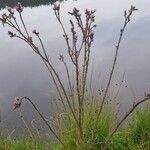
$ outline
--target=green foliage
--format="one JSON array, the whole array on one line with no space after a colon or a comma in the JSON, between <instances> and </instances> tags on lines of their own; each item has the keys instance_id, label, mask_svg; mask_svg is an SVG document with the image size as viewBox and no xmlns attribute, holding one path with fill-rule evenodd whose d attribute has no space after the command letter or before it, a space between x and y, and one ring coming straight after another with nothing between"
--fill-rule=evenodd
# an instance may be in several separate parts
<instances>
[{"instance_id":1,"label":"green foliage","mask_svg":"<svg viewBox=\"0 0 150 150\"><path fill-rule=\"evenodd\" d=\"M113 120L112 121L113 116L111 115L110 108L109 110L105 108L106 111L102 113L102 114L99 120L95 126L95 123L97 119L97 112L98 108L91 106L87 109L87 110L85 114L85 118L84 135L84 143L85 149L94 150L99 150L101 146L102 148L104 145L104 143L110 132L111 127Z\"/></svg>"},{"instance_id":2,"label":"green foliage","mask_svg":"<svg viewBox=\"0 0 150 150\"><path fill-rule=\"evenodd\" d=\"M115 120L110 108L104 108L105 112L103 112L99 121L95 127L94 125L96 120L97 108L94 107L88 104L85 115L84 128L84 135L83 139L80 139L75 125L71 124L71 122L67 123L70 124L70 128L63 134L61 138L69 150L101 150L105 149L110 150L149 150L150 146L150 112L148 108L146 109L140 110L135 113L129 124L128 124L123 128L122 128L117 132L114 135L108 144L106 145L105 141L112 131L111 129L114 127L116 120ZM54 146L54 150L63 150L63 147L59 144Z\"/></svg>"},{"instance_id":3,"label":"green foliage","mask_svg":"<svg viewBox=\"0 0 150 150\"><path fill-rule=\"evenodd\" d=\"M110 132L110 129L113 121L112 118L113 118L109 110L107 109L106 108L107 112L103 112L103 113L100 118L100 119L96 125L95 125L97 118L97 112L98 108L92 106L92 104L88 104L86 107L86 109L84 117L84 125L83 132L83 136L81 139L77 128L73 123L72 125L72 121L67 123L69 127L68 129L61 137L61 138L66 146L67 144L68 149L73 150L99 150L101 146L102 148L104 147L104 143ZM56 145L55 150L62 150L64 149L60 146L62 145Z\"/></svg>"},{"instance_id":4,"label":"green foliage","mask_svg":"<svg viewBox=\"0 0 150 150\"><path fill-rule=\"evenodd\" d=\"M81 139L77 128L74 122L66 117L67 115L61 120L60 127L65 120L65 131L61 133L59 135L62 140L69 150L125 150L149 150L150 146L150 112L148 108L144 108L140 109L134 113L129 123L124 127L117 131L112 138L109 143L108 142L106 146L106 140L112 131L112 129L114 126L116 121L113 116L113 114L110 108L105 108L96 126L95 124L97 115L97 108L91 104L87 104L84 117L84 135L82 139ZM8 138L1 138L0 141L0 150L64 150L64 149L61 144L58 143L52 144L45 141L40 141L36 139L29 138L17 139L16 140Z\"/></svg>"},{"instance_id":5,"label":"green foliage","mask_svg":"<svg viewBox=\"0 0 150 150\"><path fill-rule=\"evenodd\" d=\"M13 140L15 139L11 139L5 138L7 139L1 139L0 142L0 150L50 150L51 148L51 144L49 144L49 145L44 142L40 141L38 141L31 139L26 138L21 140L22 139Z\"/></svg>"},{"instance_id":6,"label":"green foliage","mask_svg":"<svg viewBox=\"0 0 150 150\"><path fill-rule=\"evenodd\" d=\"M111 140L109 147L110 145L110 149L119 150L130 150L130 145L131 147L128 133L124 132L117 132L113 137Z\"/></svg>"},{"instance_id":7,"label":"green foliage","mask_svg":"<svg viewBox=\"0 0 150 150\"><path fill-rule=\"evenodd\" d=\"M142 146L145 147L149 146L150 149L150 112L149 107L143 108L139 109L134 115L131 123L130 124L130 130L131 138L133 142L134 143Z\"/></svg>"}]
</instances>

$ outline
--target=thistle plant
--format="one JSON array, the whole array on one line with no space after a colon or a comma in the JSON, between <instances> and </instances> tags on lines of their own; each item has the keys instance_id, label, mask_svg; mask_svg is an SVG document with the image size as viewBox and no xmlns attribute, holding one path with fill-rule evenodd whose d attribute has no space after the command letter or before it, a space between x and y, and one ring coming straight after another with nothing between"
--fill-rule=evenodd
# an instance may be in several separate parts
<instances>
[{"instance_id":1,"label":"thistle plant","mask_svg":"<svg viewBox=\"0 0 150 150\"><path fill-rule=\"evenodd\" d=\"M76 19L76 23L71 20L69 20L71 27L71 37L69 37L63 24L61 19L60 6L55 4L53 9L56 17L62 28L63 32L63 36L66 42L68 50L68 54L73 65L75 70L75 86L73 81L71 82L69 69L63 55L60 55L60 60L64 65L66 69L70 90L69 92L65 88L64 84L57 71L55 67L52 65L51 60L47 53L46 49L38 31L34 29L31 35L26 27L26 25L22 16L24 8L19 2L14 9L9 7L7 7L8 14L4 13L0 19L0 20L4 26L7 25L11 27L15 31L8 31L8 35L12 38L17 38L23 41L28 44L35 53L39 56L46 67L53 81L59 96L64 108L68 107L67 111L71 112L77 127L79 131L81 138L83 134L84 112L84 101L85 95L86 83L88 72L90 56L91 48L92 44L94 40L94 31L93 31L96 26L94 23L95 21L95 10L90 10L86 9L85 14L85 21L83 21L82 17L78 9L74 8L72 12L68 13ZM34 42L32 37L33 35L37 37L42 48L37 47L35 42ZM78 40L78 37L76 29L76 25L80 31L82 36L82 41ZM21 102L19 101L14 104L15 108L20 107ZM15 16L17 12L19 14L19 18L21 22L21 26ZM76 97L77 94L77 99Z\"/></svg>"},{"instance_id":2,"label":"thistle plant","mask_svg":"<svg viewBox=\"0 0 150 150\"><path fill-rule=\"evenodd\" d=\"M33 30L31 35L27 28L26 24L23 18L23 14L24 8L19 2L14 8L7 7L8 14L4 13L1 17L0 20L3 26L7 25L13 29L13 31L8 31L8 35L12 38L17 38L23 41L30 46L31 50L35 52L41 59L47 69L50 76L54 84L58 94L59 98L62 102L62 106L67 113L72 115L71 117L75 123L81 141L84 137L84 128L86 100L86 96L87 78L88 76L91 52L92 45L94 41L94 28L96 27L95 20L95 14L96 10L91 10L85 9L85 20L80 12L77 8L73 8L73 12L68 12L73 18L68 21L71 27L68 34L67 31L62 20L60 4L54 4L53 10L55 14L56 18L62 29L64 39L66 44L67 50L67 54L73 67L74 71L75 79L71 81L70 69L66 60L63 54L60 54L59 59L63 64L65 68L69 90L67 89L56 68L51 62L51 58L48 54L43 41L38 30L34 29ZM124 24L120 31L120 35L116 47L115 55L111 70L106 88L104 91L104 95L103 97L97 113L97 118L93 125L93 126L97 124L101 116L102 111L104 108L104 104L106 100L114 72L118 56L118 54L122 38L126 28L131 19L133 12L138 10L132 5L129 11L124 11ZM31 99L27 97L23 97L15 100L14 109L20 108L23 100L27 100L31 103L34 108L38 113L44 122L50 130L55 136L62 145L66 150L66 145L62 141L62 140L57 134L39 110L31 100ZM118 124L109 137L107 141L108 142L120 126L133 111L138 105L150 99L147 97L136 104L135 104L133 108L128 112ZM41 48L37 47L37 45L32 38L34 35L37 39L41 46ZM16 13L19 14L19 19L16 19ZM21 24L18 23L21 22Z\"/></svg>"}]
</instances>

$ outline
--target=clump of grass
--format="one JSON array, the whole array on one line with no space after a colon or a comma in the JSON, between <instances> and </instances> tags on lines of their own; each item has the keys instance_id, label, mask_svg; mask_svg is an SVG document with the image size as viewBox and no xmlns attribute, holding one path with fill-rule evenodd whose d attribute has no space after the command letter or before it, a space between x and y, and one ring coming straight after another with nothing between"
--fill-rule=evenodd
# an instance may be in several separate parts
<instances>
[{"instance_id":1,"label":"clump of grass","mask_svg":"<svg viewBox=\"0 0 150 150\"><path fill-rule=\"evenodd\" d=\"M97 112L99 109L98 107L93 105L92 103L88 103L86 106L84 122L84 128L83 132L84 136L81 138L78 132L78 130L71 120L68 120L68 128L66 132L65 132L61 135L61 139L63 139L63 144L64 142L66 146L67 144L67 148L73 150L88 150L86 149L93 150L99 150L99 149L104 147L105 146L105 142L110 133L113 123L113 118L114 118L111 111L110 110L112 109L107 109L107 107L104 109L107 110L103 112L102 115L101 119L99 120L98 124L94 125L97 120ZM63 147L59 144L57 144L54 148L54 150L63 150Z\"/></svg>"},{"instance_id":2,"label":"clump of grass","mask_svg":"<svg viewBox=\"0 0 150 150\"><path fill-rule=\"evenodd\" d=\"M85 149L88 148L91 150L97 150L105 145L105 142L110 133L113 123L113 115L110 108L109 110L107 106L105 108L105 112L104 110L102 114L101 113L102 117L98 120L100 121L95 125L96 120L97 122L97 111L100 109L96 106L89 106L91 107L87 109L85 113L85 118L84 135L85 133L84 139L85 145Z\"/></svg>"},{"instance_id":3,"label":"clump of grass","mask_svg":"<svg viewBox=\"0 0 150 150\"><path fill-rule=\"evenodd\" d=\"M112 127L113 129L116 124L117 120L115 120L115 117L111 108L105 107L105 111L101 114L102 116L100 120L97 125L98 126L94 126L94 122L96 121L97 108L92 106L88 104L85 114L84 134L84 138L81 140L79 135L78 134L76 126L72 122L68 122L69 127L67 131L62 134L61 139L63 139L63 142L67 145L68 149L75 150L106 150L104 149L111 150L142 150L140 149L147 150L150 146L150 114L149 107L147 108L140 109L134 113L134 115L130 118L131 120L127 122L126 126L124 126L117 131L115 133L112 137L108 143L106 143L107 139L111 135L112 131ZM60 144L56 144L53 149L56 150L63 150L63 148Z\"/></svg>"},{"instance_id":4,"label":"clump of grass","mask_svg":"<svg viewBox=\"0 0 150 150\"><path fill-rule=\"evenodd\" d=\"M124 131L120 131L119 133L119 131L115 133L115 134L112 138L109 144L109 149L116 150L129 150L134 147L131 145L131 142L129 138L129 134L125 129Z\"/></svg>"},{"instance_id":5,"label":"clump of grass","mask_svg":"<svg viewBox=\"0 0 150 150\"><path fill-rule=\"evenodd\" d=\"M145 107L140 109L133 114L130 121L128 121L126 125L121 128L116 132L108 143L106 143L107 138L108 138L111 133L116 121L114 116L110 107L105 106L105 111L103 111L101 119L97 125L98 126L94 126L94 122L95 122L97 118L96 113L98 108L95 106L93 107L91 103L89 105L89 102L86 108L87 108L85 113L84 136L82 140L80 137L80 133L79 135L77 127L75 124L70 118L70 117L65 114L65 124L66 126L65 131L61 132L60 132L59 136L62 140L62 141L67 147L67 149L72 150L149 150L150 144L150 114L149 107L145 108ZM64 148L61 143L52 144L42 139L41 140L34 138L23 137L19 139L5 138L1 138L0 141L0 150L32 150L30 149L37 150L64 150ZM61 119L60 122L64 123Z\"/></svg>"},{"instance_id":6,"label":"clump of grass","mask_svg":"<svg viewBox=\"0 0 150 150\"><path fill-rule=\"evenodd\" d=\"M90 103L89 102L86 106L85 116L84 133L84 137L81 141L78 134L76 126L71 122L67 122L70 126L67 131L63 133L62 138L64 143L67 145L68 149L75 150L101 150L105 149L110 150L139 150L143 149L148 150L150 142L150 114L149 107L145 107L135 112L131 117L129 122L127 122L126 126L124 126L117 131L115 133L112 137L110 141L107 143L106 142L112 132L112 128L118 124L115 123L119 121L115 120L115 118L116 118L112 112L113 112L111 108L107 106L105 106L105 111L101 114L102 116L100 120L97 125L98 126L94 126L94 124L96 120L96 115L98 110L97 106L99 105L94 106ZM63 147L59 144L53 149L56 150L63 150Z\"/></svg>"},{"instance_id":7,"label":"clump of grass","mask_svg":"<svg viewBox=\"0 0 150 150\"><path fill-rule=\"evenodd\" d=\"M84 120L83 137L81 138L76 125L72 118L71 120L69 115L68 113L68 118L66 118L67 116L65 113L65 123L66 127L65 129L59 136L64 144L67 145L67 148L73 150L88 150L86 149L93 150L99 150L101 146L102 148L105 146L105 142L111 132L111 128L113 127L114 119L115 118L110 108L107 107L109 106L105 106L105 111L101 114L102 116L99 122L95 125L96 120L97 122L97 112L99 109L97 102L94 104L90 102L89 101L86 105L86 108L84 116L85 116ZM64 149L61 144L58 144L58 143L52 148L55 150L64 150ZM62 120L62 123L64 123L64 120ZM62 126L61 124L60 122L60 126Z\"/></svg>"},{"instance_id":8,"label":"clump of grass","mask_svg":"<svg viewBox=\"0 0 150 150\"><path fill-rule=\"evenodd\" d=\"M132 142L136 145L137 145L142 148L147 147L149 146L150 149L150 113L149 107L144 107L146 108L141 108L138 110L137 111L133 116L133 118L130 124L130 134Z\"/></svg>"},{"instance_id":9,"label":"clump of grass","mask_svg":"<svg viewBox=\"0 0 150 150\"><path fill-rule=\"evenodd\" d=\"M42 139L43 140L40 140L36 138L25 137L23 138L15 138L17 139L11 138L1 138L0 141L0 150L52 150L52 144L47 142Z\"/></svg>"}]
</instances>

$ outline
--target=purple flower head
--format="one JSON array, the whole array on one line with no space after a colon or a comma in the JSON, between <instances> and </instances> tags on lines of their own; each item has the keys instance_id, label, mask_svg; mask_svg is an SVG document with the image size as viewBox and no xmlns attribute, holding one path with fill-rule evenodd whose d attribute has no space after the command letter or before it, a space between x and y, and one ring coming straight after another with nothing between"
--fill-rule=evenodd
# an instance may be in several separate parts
<instances>
[{"instance_id":1,"label":"purple flower head","mask_svg":"<svg viewBox=\"0 0 150 150\"><path fill-rule=\"evenodd\" d=\"M21 3L18 2L18 3L15 8L17 12L18 11L20 14L22 12L24 8L21 4Z\"/></svg>"},{"instance_id":2,"label":"purple flower head","mask_svg":"<svg viewBox=\"0 0 150 150\"><path fill-rule=\"evenodd\" d=\"M12 33L14 32L8 31L8 35L12 38L16 36L16 34Z\"/></svg>"},{"instance_id":3,"label":"purple flower head","mask_svg":"<svg viewBox=\"0 0 150 150\"><path fill-rule=\"evenodd\" d=\"M94 12L95 14L96 10L91 10L91 11L87 9L86 8L85 14L88 19L92 19L91 20L93 23L95 21L95 17Z\"/></svg>"},{"instance_id":4,"label":"purple flower head","mask_svg":"<svg viewBox=\"0 0 150 150\"><path fill-rule=\"evenodd\" d=\"M17 109L21 107L22 100L18 97L16 97L14 101L13 106L14 107L13 110Z\"/></svg>"},{"instance_id":5,"label":"purple flower head","mask_svg":"<svg viewBox=\"0 0 150 150\"><path fill-rule=\"evenodd\" d=\"M131 5L131 9L129 10L133 11L137 11L138 9L134 6Z\"/></svg>"},{"instance_id":6,"label":"purple flower head","mask_svg":"<svg viewBox=\"0 0 150 150\"><path fill-rule=\"evenodd\" d=\"M86 9L85 13L88 17L90 15L90 11L87 9Z\"/></svg>"},{"instance_id":7,"label":"purple flower head","mask_svg":"<svg viewBox=\"0 0 150 150\"><path fill-rule=\"evenodd\" d=\"M68 13L77 17L81 17L81 14L80 14L78 9L75 7L73 8L73 12L68 12Z\"/></svg>"},{"instance_id":8,"label":"purple flower head","mask_svg":"<svg viewBox=\"0 0 150 150\"><path fill-rule=\"evenodd\" d=\"M53 9L55 11L59 11L60 9L60 4L56 4L55 2Z\"/></svg>"},{"instance_id":9,"label":"purple flower head","mask_svg":"<svg viewBox=\"0 0 150 150\"><path fill-rule=\"evenodd\" d=\"M74 7L73 12L74 15L76 16L80 16L79 11L76 7Z\"/></svg>"},{"instance_id":10,"label":"purple flower head","mask_svg":"<svg viewBox=\"0 0 150 150\"><path fill-rule=\"evenodd\" d=\"M39 35L39 32L35 31L37 30L35 29L31 32L37 36Z\"/></svg>"},{"instance_id":11,"label":"purple flower head","mask_svg":"<svg viewBox=\"0 0 150 150\"><path fill-rule=\"evenodd\" d=\"M73 10L73 11L77 13L79 13L79 11L75 6Z\"/></svg>"}]
</instances>

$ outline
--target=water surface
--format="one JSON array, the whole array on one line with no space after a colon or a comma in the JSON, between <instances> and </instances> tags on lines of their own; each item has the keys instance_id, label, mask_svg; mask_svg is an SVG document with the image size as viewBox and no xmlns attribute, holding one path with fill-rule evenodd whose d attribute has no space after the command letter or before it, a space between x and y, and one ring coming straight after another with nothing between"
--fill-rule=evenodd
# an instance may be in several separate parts
<instances>
[{"instance_id":1,"label":"water surface","mask_svg":"<svg viewBox=\"0 0 150 150\"><path fill-rule=\"evenodd\" d=\"M72 10L73 7L78 7L83 13L86 8L97 10L96 15L96 21L97 27L95 32L96 36L92 50L92 61L94 64L94 77L93 84L97 82L97 88L105 88L105 86L112 63L115 50L115 46L119 35L119 31L123 23L123 12L125 9L129 9L131 4L139 8L139 11L134 14L131 22L127 28L120 48L119 57L111 89L117 89L116 84L119 84L125 72L125 79L119 97L121 97L122 109L126 105L128 105L131 100L143 98L144 91L150 91L150 45L149 41L150 37L150 8L149 10L150 1L144 0L125 0L127 1L119 0L83 0L73 1L69 0L62 3L61 11L63 17L63 21L67 29L69 30L69 21L67 20L69 16L67 12ZM49 77L45 68L40 60L30 49L26 44L17 40L8 38L7 31L11 29L7 27L3 28L1 24L0 29L0 110L3 120L12 124L12 126L16 126L16 119L18 116L17 112L12 111L12 102L15 96L27 96L32 97L45 113L45 115L49 115L48 110L53 111L52 102L55 98L56 93L52 83L48 81ZM53 12L52 7L49 3L54 1L42 0L44 1L31 1L31 3L25 3L29 1L23 1L26 6L23 13L23 17L30 32L35 28L39 31L53 63L60 73L63 71L57 56L61 53L66 54L66 47L63 39L62 38L62 32ZM30 105L24 104L25 109L24 113L27 119L34 117ZM0 2L0 7L3 8L7 5L14 5L14 1L6 1ZM6 10L2 9L0 12L1 15ZM65 74L61 77L65 78Z\"/></svg>"}]
</instances>

